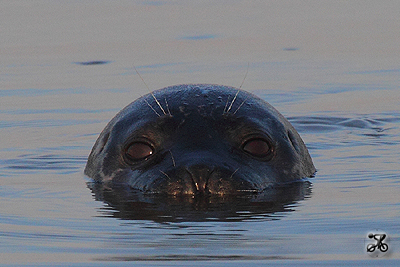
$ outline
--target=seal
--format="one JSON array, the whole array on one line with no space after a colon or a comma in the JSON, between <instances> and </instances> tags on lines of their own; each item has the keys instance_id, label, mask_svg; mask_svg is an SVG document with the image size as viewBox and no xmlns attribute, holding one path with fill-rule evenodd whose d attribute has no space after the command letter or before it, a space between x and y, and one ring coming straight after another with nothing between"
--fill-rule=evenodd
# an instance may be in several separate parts
<instances>
[{"instance_id":1,"label":"seal","mask_svg":"<svg viewBox=\"0 0 400 267\"><path fill-rule=\"evenodd\" d=\"M127 185L132 189L145 193L157 193L171 195L232 195L263 192L276 185L286 184L313 176L316 171L308 151L300 136L288 120L269 104L251 93L233 87L203 84L191 84L167 87L141 97L124 108L109 122L98 138L88 158L84 174L106 186Z\"/></svg>"}]
</instances>

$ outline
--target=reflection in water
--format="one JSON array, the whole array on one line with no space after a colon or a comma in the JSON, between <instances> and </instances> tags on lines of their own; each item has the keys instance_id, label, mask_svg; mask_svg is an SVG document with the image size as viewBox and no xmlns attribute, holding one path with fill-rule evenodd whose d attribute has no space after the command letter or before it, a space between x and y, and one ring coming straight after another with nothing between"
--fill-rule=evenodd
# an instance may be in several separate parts
<instances>
[{"instance_id":1,"label":"reflection in water","mask_svg":"<svg viewBox=\"0 0 400 267\"><path fill-rule=\"evenodd\" d=\"M293 211L293 207L298 201L311 197L311 183L308 181L302 181L287 185L269 189L261 194L256 194L236 196L182 197L176 197L160 195L149 195L134 191L126 187L105 188L101 184L93 183L88 183L88 187L93 191L96 201L103 201L106 205L101 212L103 216L110 216L125 220L151 220L155 222L203 221L232 221L255 220L275 220L282 216L281 212L289 212Z\"/></svg>"}]
</instances>

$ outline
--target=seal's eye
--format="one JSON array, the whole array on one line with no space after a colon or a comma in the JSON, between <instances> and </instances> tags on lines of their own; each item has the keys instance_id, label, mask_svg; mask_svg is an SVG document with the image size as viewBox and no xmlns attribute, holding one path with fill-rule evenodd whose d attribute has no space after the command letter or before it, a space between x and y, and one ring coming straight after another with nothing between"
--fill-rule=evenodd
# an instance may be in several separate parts
<instances>
[{"instance_id":1,"label":"seal's eye","mask_svg":"<svg viewBox=\"0 0 400 267\"><path fill-rule=\"evenodd\" d=\"M127 157L131 160L136 161L144 160L148 157L152 155L154 153L154 149L153 148L150 144L142 142L135 142L131 144L130 144L125 153Z\"/></svg>"},{"instance_id":2,"label":"seal's eye","mask_svg":"<svg viewBox=\"0 0 400 267\"><path fill-rule=\"evenodd\" d=\"M253 156L259 158L265 158L271 154L272 150L270 144L267 140L260 138L256 138L248 140L243 144L242 148L243 150L244 151Z\"/></svg>"}]
</instances>

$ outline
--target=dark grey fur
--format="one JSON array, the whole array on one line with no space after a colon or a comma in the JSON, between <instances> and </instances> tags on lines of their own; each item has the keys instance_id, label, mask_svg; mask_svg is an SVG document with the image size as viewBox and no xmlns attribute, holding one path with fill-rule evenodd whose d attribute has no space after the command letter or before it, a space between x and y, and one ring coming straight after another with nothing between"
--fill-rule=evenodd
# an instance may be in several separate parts
<instances>
[{"instance_id":1,"label":"dark grey fur","mask_svg":"<svg viewBox=\"0 0 400 267\"><path fill-rule=\"evenodd\" d=\"M314 165L306 147L298 133L284 117L268 103L250 93L231 87L216 85L200 84L196 85L177 85L155 91L153 96L149 94L137 99L122 110L109 122L98 138L89 157L85 170L86 175L108 186L115 184L125 184L144 193L165 193L173 195L215 194L222 195L249 192L261 192L276 184L284 184L312 176L315 172ZM259 159L243 151L243 142L253 136L264 138L270 142L272 148L270 157L266 159ZM127 160L125 154L128 146L137 140L150 141L154 148L154 153L143 161L133 162Z\"/></svg>"}]
</instances>

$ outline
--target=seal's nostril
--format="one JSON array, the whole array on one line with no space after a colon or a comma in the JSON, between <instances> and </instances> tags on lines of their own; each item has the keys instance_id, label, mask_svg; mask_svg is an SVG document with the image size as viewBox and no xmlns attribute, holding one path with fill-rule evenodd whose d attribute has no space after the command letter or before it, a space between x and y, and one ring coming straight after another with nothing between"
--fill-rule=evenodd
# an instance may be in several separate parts
<instances>
[{"instance_id":1,"label":"seal's nostril","mask_svg":"<svg viewBox=\"0 0 400 267\"><path fill-rule=\"evenodd\" d=\"M194 165L192 166L186 167L186 170L190 175L193 185L193 190L197 193L207 193L209 192L208 187L208 183L210 176L212 173L214 169L214 167L210 167L206 165Z\"/></svg>"}]
</instances>

